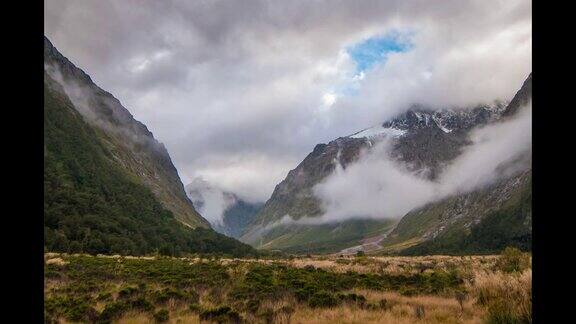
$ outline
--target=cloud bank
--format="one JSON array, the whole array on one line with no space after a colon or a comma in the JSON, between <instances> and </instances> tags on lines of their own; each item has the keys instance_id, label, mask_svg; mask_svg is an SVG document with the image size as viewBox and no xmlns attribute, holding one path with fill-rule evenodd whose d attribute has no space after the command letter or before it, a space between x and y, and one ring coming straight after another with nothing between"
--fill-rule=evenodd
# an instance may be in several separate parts
<instances>
[{"instance_id":1,"label":"cloud bank","mask_svg":"<svg viewBox=\"0 0 576 324\"><path fill-rule=\"evenodd\" d=\"M357 1L338 0L302 1L274 1L257 0L235 1L161 1L45 0L45 32L57 48L73 62L90 74L97 84L112 93L166 145L184 183L199 176L250 201L262 201L268 198L276 184L310 152L315 145L378 123L405 109L408 104L417 102L431 106L467 106L496 99L509 100L531 69L531 2L522 0L474 1L450 0L440 2L423 0ZM349 49L393 33L399 35L411 45L399 51L388 50L384 58L367 64Z\"/></svg>"},{"instance_id":2,"label":"cloud bank","mask_svg":"<svg viewBox=\"0 0 576 324\"><path fill-rule=\"evenodd\" d=\"M226 193L219 188L212 186L202 178L198 177L185 187L186 193L202 216L208 220L213 226L223 226L224 213L236 202L235 198L231 195Z\"/></svg>"},{"instance_id":3,"label":"cloud bank","mask_svg":"<svg viewBox=\"0 0 576 324\"><path fill-rule=\"evenodd\" d=\"M383 141L374 146L373 150L363 153L357 162L344 169L338 165L334 173L314 188L315 195L320 199L325 212L315 223L335 222L355 218L389 219L400 218L412 210L453 195L469 192L493 183L497 180L510 176L519 171L528 169L531 158L531 140L532 132L531 105L527 105L515 118L486 126L472 131L470 137L472 144L466 147L460 156L447 166L436 180L432 181L420 176L418 172L410 171L401 163L390 158L390 141Z\"/></svg>"}]
</instances>

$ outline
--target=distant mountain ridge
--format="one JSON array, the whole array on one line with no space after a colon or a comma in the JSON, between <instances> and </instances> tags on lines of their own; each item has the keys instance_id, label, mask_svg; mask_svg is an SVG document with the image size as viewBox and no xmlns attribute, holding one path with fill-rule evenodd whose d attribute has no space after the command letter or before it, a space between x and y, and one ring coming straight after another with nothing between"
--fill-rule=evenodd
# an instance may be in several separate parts
<instances>
[{"instance_id":1,"label":"distant mountain ridge","mask_svg":"<svg viewBox=\"0 0 576 324\"><path fill-rule=\"evenodd\" d=\"M253 219L263 205L262 203L253 203L245 201L233 193L222 190L210 184L201 178L196 178L189 184L185 186L186 193L196 207L208 220L216 231L231 237L238 238L242 234L246 227Z\"/></svg>"},{"instance_id":2,"label":"distant mountain ridge","mask_svg":"<svg viewBox=\"0 0 576 324\"><path fill-rule=\"evenodd\" d=\"M333 234L308 235L303 239L299 233L309 232L323 233L328 225L277 224L288 217L295 220L320 216L323 212L318 198L313 195L313 187L334 172L336 161L344 168L356 161L362 150L369 149L383 138L392 139L392 158L403 163L410 170L432 180L436 179L445 166L461 154L463 148L470 144L469 132L476 127L483 126L514 115L520 106L526 104L531 94L531 74L510 104L498 102L492 105L484 105L469 109L452 109L432 110L422 106L416 105L404 113L375 127L369 128L348 136L339 138L327 144L318 144L310 154L280 183L276 187L271 197L240 239L260 248L306 251L315 252L317 248L325 252L336 252L339 247L349 247L360 243L365 239L375 236L387 237L389 234L394 236L402 226L403 219L391 233L390 221L374 221L360 232L346 234L352 238L335 245L330 242L340 241L339 235ZM394 243L401 250L406 247L400 244L412 238L412 245L417 244L414 237ZM530 175L525 175L520 182L524 184L529 181ZM522 190L527 185L521 185L516 190ZM383 244L390 245L390 241L383 240ZM365 219L352 222L366 223Z\"/></svg>"}]
</instances>

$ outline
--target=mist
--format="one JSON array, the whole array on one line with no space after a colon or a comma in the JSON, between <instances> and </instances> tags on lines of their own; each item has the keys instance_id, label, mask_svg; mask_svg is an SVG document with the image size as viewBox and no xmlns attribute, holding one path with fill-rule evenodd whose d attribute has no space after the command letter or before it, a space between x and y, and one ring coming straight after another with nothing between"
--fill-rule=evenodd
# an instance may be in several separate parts
<instances>
[{"instance_id":1,"label":"mist","mask_svg":"<svg viewBox=\"0 0 576 324\"><path fill-rule=\"evenodd\" d=\"M187 195L193 203L198 212L214 226L223 226L223 221L224 213L234 204L236 199L231 195L225 192L220 188L210 185L207 181L199 177L193 180L190 184L186 185L185 189Z\"/></svg>"},{"instance_id":2,"label":"mist","mask_svg":"<svg viewBox=\"0 0 576 324\"><path fill-rule=\"evenodd\" d=\"M387 140L380 142L369 151L363 151L358 161L344 169L338 164L333 174L314 187L314 194L320 199L324 214L315 222L319 223L336 222L357 218L386 219L397 219L409 212L430 203L452 196L476 190L489 185L500 179L512 176L518 172L529 168L531 159L531 103L521 109L518 115L511 119L501 121L473 130L470 134L471 145L467 146L457 158L444 168L437 180L431 181L422 176L423 172L410 171L407 166L390 158L391 141Z\"/></svg>"},{"instance_id":3,"label":"mist","mask_svg":"<svg viewBox=\"0 0 576 324\"><path fill-rule=\"evenodd\" d=\"M69 99L76 111L80 113L85 121L124 139L129 139L123 143L135 145L151 145L155 147L164 145L154 139L146 126L135 120L131 114L123 107L119 101L110 94L96 87L90 85L86 85L76 81L72 78L65 77L59 67L54 64L45 64L44 68L46 72L54 81L60 85L64 93ZM99 111L109 111L111 115L96 113Z\"/></svg>"}]
</instances>

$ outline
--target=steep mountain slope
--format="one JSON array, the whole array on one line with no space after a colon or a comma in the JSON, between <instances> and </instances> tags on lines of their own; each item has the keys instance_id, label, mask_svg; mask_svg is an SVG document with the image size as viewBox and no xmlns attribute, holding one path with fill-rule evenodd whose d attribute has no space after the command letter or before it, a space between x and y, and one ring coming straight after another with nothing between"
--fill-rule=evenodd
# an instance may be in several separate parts
<instances>
[{"instance_id":1,"label":"steep mountain slope","mask_svg":"<svg viewBox=\"0 0 576 324\"><path fill-rule=\"evenodd\" d=\"M144 183L154 194L164 207L171 211L178 220L193 228L198 226L208 228L210 224L199 215L186 195L181 181L164 145L155 140L152 134L143 124L136 120L132 116L113 95L103 90L93 83L90 77L66 58L45 38L45 45L44 60L45 70L53 80L60 84L64 94L69 98L73 106L92 127L96 127L107 135L106 144L115 160L119 163L129 172L141 179Z\"/></svg>"},{"instance_id":2,"label":"steep mountain slope","mask_svg":"<svg viewBox=\"0 0 576 324\"><path fill-rule=\"evenodd\" d=\"M512 110L527 102L517 97L507 106L501 103L469 109L433 111L421 106L414 106L405 113L378 126L366 129L350 136L339 138L327 144L319 144L275 189L271 197L240 239L261 248L292 250L317 252L318 248L324 252L333 252L340 248L352 246L371 238L383 241L389 246L394 245L398 248L404 248L404 244L416 244L416 237L404 237L394 240L387 238L389 234L398 238L398 228L409 231L411 227L400 224L392 233L390 221L371 221L370 226L356 226L366 229L346 234L346 236L356 235L353 239L344 239L341 234L326 231L328 224L313 224L309 219L322 215L322 208L318 199L313 194L313 187L333 172L338 163L345 169L348 165L356 160L363 149L370 150L373 145L384 138L392 139L392 158L403 163L410 170L418 173L431 180L435 180L444 167L461 153L463 148L471 143L468 137L473 128L495 122L503 116L513 116ZM527 87L531 87L531 75L518 94L528 94ZM487 195L483 202L489 202L494 196ZM369 222L357 219L349 222ZM300 235L304 232L311 232L311 235ZM522 177L521 183L529 181ZM428 224L423 220L423 228ZM292 221L301 219L297 224Z\"/></svg>"},{"instance_id":3,"label":"steep mountain slope","mask_svg":"<svg viewBox=\"0 0 576 324\"><path fill-rule=\"evenodd\" d=\"M300 163L296 169L290 171L287 176L275 189L272 195L240 238L241 241L246 242L260 248L277 249L300 253L309 252L319 253L332 252L345 248L352 244L356 244L368 236L381 234L388 230L392 224L390 221L353 220L338 224L291 224L290 220L297 220L309 217L316 217L322 214L320 203L313 193L313 187L331 174L335 170L337 160L345 166L353 162L358 156L362 148L368 147L368 143L365 138L342 137L327 144L318 144L310 154Z\"/></svg>"},{"instance_id":4,"label":"steep mountain slope","mask_svg":"<svg viewBox=\"0 0 576 324\"><path fill-rule=\"evenodd\" d=\"M446 201L422 210L418 216L407 215L404 222L412 222L422 217L427 218L436 215L441 215L440 227L431 226L434 230L432 236L422 235L420 243L402 250L400 254L411 255L434 254L469 254L498 253L508 246L513 246L527 251L531 250L532 234L532 210L531 175L529 170L520 176L493 187L469 194L455 197ZM453 213L455 205L465 210L471 210L461 217ZM407 227L402 224L398 232ZM502 191L506 191L502 196L498 196ZM431 233L430 228L426 232Z\"/></svg>"},{"instance_id":5,"label":"steep mountain slope","mask_svg":"<svg viewBox=\"0 0 576 324\"><path fill-rule=\"evenodd\" d=\"M138 255L159 252L163 254L177 255L183 252L212 252L227 253L240 256L255 253L251 247L214 232L203 218L197 214L189 200L180 200L177 192L182 186L166 151L152 136L143 125L133 120L127 111L123 112L118 105L112 111L108 105L98 106L94 104L110 99L110 95L100 90L95 95L98 99L90 98L85 107L79 109L62 85L52 77L56 71L44 71L44 205L45 249L52 251L98 253L116 253ZM89 78L56 51L46 39L46 65L48 69L56 69L55 64L61 67L70 83L76 75L82 75L81 82L90 89L98 88L90 82ZM92 119L97 115L107 116L106 119ZM134 135L132 140L123 136ZM171 188L164 187L172 184L177 184ZM75 102L82 98L78 95Z\"/></svg>"},{"instance_id":6,"label":"steep mountain slope","mask_svg":"<svg viewBox=\"0 0 576 324\"><path fill-rule=\"evenodd\" d=\"M531 250L532 215L531 202L531 152L527 152L513 163L519 169L513 176L505 177L493 184L475 191L454 196L423 207L404 216L395 228L382 243L384 252L400 252L404 254L431 254L490 253L497 252L507 246L514 246L526 250ZM511 118L525 105L531 100L531 85L532 79L531 74L502 114L504 120Z\"/></svg>"},{"instance_id":7,"label":"steep mountain slope","mask_svg":"<svg viewBox=\"0 0 576 324\"><path fill-rule=\"evenodd\" d=\"M258 211L262 208L263 204L259 203L250 203L240 198L233 193L224 191L212 185L200 178L196 178L189 184L185 186L186 193L196 207L207 219L215 230L230 237L238 238L243 232L245 228L254 218Z\"/></svg>"}]
</instances>

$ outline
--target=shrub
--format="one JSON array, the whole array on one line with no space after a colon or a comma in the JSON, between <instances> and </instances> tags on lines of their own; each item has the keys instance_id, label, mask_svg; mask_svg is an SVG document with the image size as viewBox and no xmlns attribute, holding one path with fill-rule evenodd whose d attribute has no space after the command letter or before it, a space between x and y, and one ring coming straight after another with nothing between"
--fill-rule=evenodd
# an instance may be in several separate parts
<instances>
[{"instance_id":1,"label":"shrub","mask_svg":"<svg viewBox=\"0 0 576 324\"><path fill-rule=\"evenodd\" d=\"M332 294L328 292L324 291L320 291L315 293L310 297L310 298L308 302L309 306L312 307L333 307L338 305L339 303L338 299Z\"/></svg>"},{"instance_id":2,"label":"shrub","mask_svg":"<svg viewBox=\"0 0 576 324\"><path fill-rule=\"evenodd\" d=\"M197 303L193 303L189 305L189 311L194 312L192 313L197 313L201 312L201 306Z\"/></svg>"},{"instance_id":3,"label":"shrub","mask_svg":"<svg viewBox=\"0 0 576 324\"><path fill-rule=\"evenodd\" d=\"M159 291L154 292L154 301L157 303L164 303L171 299L179 301L198 303L199 297L197 293L193 291L185 292L173 289L174 288L166 288Z\"/></svg>"},{"instance_id":4,"label":"shrub","mask_svg":"<svg viewBox=\"0 0 576 324\"><path fill-rule=\"evenodd\" d=\"M99 317L99 321L104 322L109 322L122 316L122 314L128 310L128 308L126 304L122 302L113 302L108 304L107 304L102 312Z\"/></svg>"},{"instance_id":5,"label":"shrub","mask_svg":"<svg viewBox=\"0 0 576 324\"><path fill-rule=\"evenodd\" d=\"M45 305L45 309L48 314L59 316L63 316L67 319L71 321L77 321L75 322L86 320L87 315L91 313L91 308L85 298L64 297L46 298Z\"/></svg>"},{"instance_id":6,"label":"shrub","mask_svg":"<svg viewBox=\"0 0 576 324\"><path fill-rule=\"evenodd\" d=\"M169 314L168 310L164 309L162 309L160 310L154 314L154 318L157 322L161 323L166 322L169 320Z\"/></svg>"},{"instance_id":7,"label":"shrub","mask_svg":"<svg viewBox=\"0 0 576 324\"><path fill-rule=\"evenodd\" d=\"M102 292L97 295L96 300L101 301L108 301L112 300L112 296L110 292Z\"/></svg>"},{"instance_id":8,"label":"shrub","mask_svg":"<svg viewBox=\"0 0 576 324\"><path fill-rule=\"evenodd\" d=\"M496 270L500 270L507 273L514 272L520 272L530 267L530 257L528 253L525 253L516 248L508 247L504 249L496 263Z\"/></svg>"},{"instance_id":9,"label":"shrub","mask_svg":"<svg viewBox=\"0 0 576 324\"><path fill-rule=\"evenodd\" d=\"M121 289L118 293L118 298L121 299L127 299L135 295L139 292L139 289L136 287L132 286L128 286Z\"/></svg>"},{"instance_id":10,"label":"shrub","mask_svg":"<svg viewBox=\"0 0 576 324\"><path fill-rule=\"evenodd\" d=\"M137 298L137 299L129 301L128 305L131 309L135 309L145 311L151 311L155 308L154 307L150 302L143 297L141 297Z\"/></svg>"},{"instance_id":11,"label":"shrub","mask_svg":"<svg viewBox=\"0 0 576 324\"><path fill-rule=\"evenodd\" d=\"M412 287L406 287L402 286L404 287L400 287L399 292L401 295L406 296L408 297L417 295L418 294L418 290Z\"/></svg>"},{"instance_id":12,"label":"shrub","mask_svg":"<svg viewBox=\"0 0 576 324\"><path fill-rule=\"evenodd\" d=\"M240 323L241 319L240 315L229 307L227 306L222 306L217 308L206 310L200 313L200 319L206 321L225 322Z\"/></svg>"},{"instance_id":13,"label":"shrub","mask_svg":"<svg viewBox=\"0 0 576 324\"><path fill-rule=\"evenodd\" d=\"M358 294L352 293L345 294L341 293L339 294L338 295L338 299L343 302L356 304L361 306L365 304L367 299L363 296Z\"/></svg>"},{"instance_id":14,"label":"shrub","mask_svg":"<svg viewBox=\"0 0 576 324\"><path fill-rule=\"evenodd\" d=\"M313 271L317 269L312 265L306 265L304 268L304 270L309 271Z\"/></svg>"}]
</instances>

